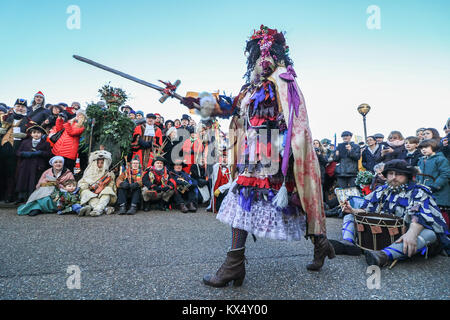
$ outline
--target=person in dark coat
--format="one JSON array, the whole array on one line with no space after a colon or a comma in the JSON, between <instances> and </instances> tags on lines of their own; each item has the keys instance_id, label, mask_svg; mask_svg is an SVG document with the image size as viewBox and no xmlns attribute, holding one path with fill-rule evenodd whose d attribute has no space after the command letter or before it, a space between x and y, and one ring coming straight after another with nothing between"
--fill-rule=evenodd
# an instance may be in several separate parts
<instances>
[{"instance_id":1,"label":"person in dark coat","mask_svg":"<svg viewBox=\"0 0 450 320\"><path fill-rule=\"evenodd\" d=\"M182 213L193 212L197 212L197 192L198 194L197 186L197 182L191 178L189 174L183 171L183 167L186 166L181 159L174 162L174 170L170 172L170 175L176 184L176 191L173 197L173 201L174 205L180 209Z\"/></svg>"},{"instance_id":2,"label":"person in dark coat","mask_svg":"<svg viewBox=\"0 0 450 320\"><path fill-rule=\"evenodd\" d=\"M449 117L443 129L445 133L445 136L441 139L440 144L441 142L442 147L441 151L447 159L448 160L450 161L450 146L449 142L450 138L450 117Z\"/></svg>"},{"instance_id":3,"label":"person in dark coat","mask_svg":"<svg viewBox=\"0 0 450 320\"><path fill-rule=\"evenodd\" d=\"M27 133L29 133L30 137L22 141L19 148L16 153L19 161L17 169L16 186L16 191L18 194L17 204L24 202L31 194L35 189L38 181L42 174L48 167L48 161L52 155L50 144L45 140L46 131L41 126L35 125L27 129Z\"/></svg>"},{"instance_id":4,"label":"person in dark coat","mask_svg":"<svg viewBox=\"0 0 450 320\"><path fill-rule=\"evenodd\" d=\"M417 176L417 182L429 187L448 225L450 224L449 218L450 208L450 163L442 153L438 151L439 149L439 145L437 141L433 139L426 139L419 144L419 148L424 157L420 158L418 165L422 174Z\"/></svg>"},{"instance_id":5,"label":"person in dark coat","mask_svg":"<svg viewBox=\"0 0 450 320\"><path fill-rule=\"evenodd\" d=\"M377 164L376 160L380 157L381 153L381 148L376 141L375 137L373 136L368 136L367 139L367 146L362 153L362 164L365 169L375 174L374 170L374 166Z\"/></svg>"},{"instance_id":6,"label":"person in dark coat","mask_svg":"<svg viewBox=\"0 0 450 320\"><path fill-rule=\"evenodd\" d=\"M397 159L398 160L404 160L406 157L407 151L404 145L405 141L403 135L398 131L392 131L388 137L387 146L382 148L380 157L377 159L377 163L382 162L386 163L386 162Z\"/></svg>"},{"instance_id":7,"label":"person in dark coat","mask_svg":"<svg viewBox=\"0 0 450 320\"><path fill-rule=\"evenodd\" d=\"M182 145L179 145L181 141L180 137L178 137L178 133L176 127L172 127L167 130L165 139L163 143L164 145L163 151L164 153L164 157L166 160L166 165L169 170L173 170L174 161L178 158L173 158L172 152L177 145L180 151L178 155L177 155L179 160L180 159L182 159L182 154L181 149Z\"/></svg>"},{"instance_id":8,"label":"person in dark coat","mask_svg":"<svg viewBox=\"0 0 450 320\"><path fill-rule=\"evenodd\" d=\"M337 177L337 186L340 188L356 187L356 184L355 182L358 171L358 162L360 158L360 148L358 145L351 141L352 133L348 131L344 131L341 136L344 142L339 144L337 147L335 155L334 160L338 163L335 170L335 173Z\"/></svg>"},{"instance_id":9,"label":"person in dark coat","mask_svg":"<svg viewBox=\"0 0 450 320\"><path fill-rule=\"evenodd\" d=\"M64 110L60 105L52 105L48 108L47 119L42 123L42 127L48 132L56 125L56 118L57 120L59 114L63 113L65 115Z\"/></svg>"},{"instance_id":10,"label":"person in dark coat","mask_svg":"<svg viewBox=\"0 0 450 320\"><path fill-rule=\"evenodd\" d=\"M382 146L387 146L387 142L384 141L384 135L380 133L377 133L372 136L375 138L375 139L378 145L382 148L384 147Z\"/></svg>"},{"instance_id":11,"label":"person in dark coat","mask_svg":"<svg viewBox=\"0 0 450 320\"><path fill-rule=\"evenodd\" d=\"M405 156L405 161L411 166L418 166L419 159L423 156L421 152L418 148L418 146L420 142L419 138L415 136L410 136L405 139L405 147L407 151L406 158Z\"/></svg>"},{"instance_id":12,"label":"person in dark coat","mask_svg":"<svg viewBox=\"0 0 450 320\"><path fill-rule=\"evenodd\" d=\"M4 132L1 141L0 167L3 174L2 178L2 182L6 182L1 186L0 195L2 195L7 203L13 202L15 195L15 177L17 166L17 160L16 153L19 148L22 141L27 136L26 131L29 121L27 117L27 101L24 99L17 99L13 109L9 110L8 113L3 116L2 121L2 132Z\"/></svg>"},{"instance_id":13,"label":"person in dark coat","mask_svg":"<svg viewBox=\"0 0 450 320\"><path fill-rule=\"evenodd\" d=\"M28 113L27 116L30 120L39 125L42 125L49 115L48 111L49 110L45 108L45 98L42 92L40 90L39 92L35 94L32 104L28 109Z\"/></svg>"},{"instance_id":14,"label":"person in dark coat","mask_svg":"<svg viewBox=\"0 0 450 320\"><path fill-rule=\"evenodd\" d=\"M190 175L192 179L197 186L199 188L203 188L204 186L208 186L208 181L207 177L206 166L204 160L204 158L202 158L200 163L199 163L192 165ZM199 192L197 196L197 200L196 203L199 204L204 203L209 199L203 199L202 194Z\"/></svg>"}]
</instances>

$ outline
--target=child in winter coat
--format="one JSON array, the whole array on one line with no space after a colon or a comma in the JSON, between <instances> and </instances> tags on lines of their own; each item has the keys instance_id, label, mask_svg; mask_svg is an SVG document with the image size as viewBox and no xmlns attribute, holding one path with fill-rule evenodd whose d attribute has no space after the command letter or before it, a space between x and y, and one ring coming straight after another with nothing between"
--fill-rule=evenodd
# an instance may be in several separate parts
<instances>
[{"instance_id":1,"label":"child in winter coat","mask_svg":"<svg viewBox=\"0 0 450 320\"><path fill-rule=\"evenodd\" d=\"M450 186L449 182L450 176L450 167L449 162L445 156L440 152L436 152L439 148L439 142L433 139L423 140L419 145L419 148L424 156L420 159L418 164L421 171L421 174L417 178L417 182L428 186L431 190L446 222L449 226L450 192Z\"/></svg>"},{"instance_id":2,"label":"child in winter coat","mask_svg":"<svg viewBox=\"0 0 450 320\"><path fill-rule=\"evenodd\" d=\"M414 136L410 136L405 139L405 147L407 151L406 158L405 156L405 161L411 166L417 166L418 164L419 159L422 157L422 153L418 149L419 141L420 143L419 138L418 138Z\"/></svg>"},{"instance_id":3,"label":"child in winter coat","mask_svg":"<svg viewBox=\"0 0 450 320\"><path fill-rule=\"evenodd\" d=\"M18 208L18 215L25 215L34 216L43 213L53 213L57 212L59 214L69 213L73 212L78 214L81 208L79 194L79 188L77 188L77 182L73 179L69 179L63 183L64 189L56 187L50 195L27 203Z\"/></svg>"},{"instance_id":4,"label":"child in winter coat","mask_svg":"<svg viewBox=\"0 0 450 320\"><path fill-rule=\"evenodd\" d=\"M54 195L54 200L56 203L57 210L57 214L62 215L68 213L74 213L78 214L81 208L79 190L76 180L71 179L64 182L64 189L60 189L58 193Z\"/></svg>"}]
</instances>

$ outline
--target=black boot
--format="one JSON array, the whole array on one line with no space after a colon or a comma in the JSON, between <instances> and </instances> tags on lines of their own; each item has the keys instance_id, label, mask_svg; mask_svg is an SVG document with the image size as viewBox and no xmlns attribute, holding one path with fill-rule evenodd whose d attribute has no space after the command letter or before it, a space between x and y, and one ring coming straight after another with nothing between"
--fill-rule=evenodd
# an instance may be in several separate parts
<instances>
[{"instance_id":1,"label":"black boot","mask_svg":"<svg viewBox=\"0 0 450 320\"><path fill-rule=\"evenodd\" d=\"M144 202L143 207L145 212L149 212L150 210L150 202Z\"/></svg>"},{"instance_id":2,"label":"black boot","mask_svg":"<svg viewBox=\"0 0 450 320\"><path fill-rule=\"evenodd\" d=\"M374 265L381 267L383 267L387 266L390 261L388 256L382 251L375 251L367 250L366 249L365 254L366 261L369 266Z\"/></svg>"},{"instance_id":3,"label":"black boot","mask_svg":"<svg viewBox=\"0 0 450 320\"><path fill-rule=\"evenodd\" d=\"M182 213L186 213L190 211L189 210L184 203L181 203L179 206L180 209Z\"/></svg>"},{"instance_id":4,"label":"black boot","mask_svg":"<svg viewBox=\"0 0 450 320\"><path fill-rule=\"evenodd\" d=\"M126 214L129 215L133 215L137 212L136 207L136 205L134 204L132 204Z\"/></svg>"},{"instance_id":5,"label":"black boot","mask_svg":"<svg viewBox=\"0 0 450 320\"><path fill-rule=\"evenodd\" d=\"M333 247L336 255L345 255L358 256L362 254L362 249L361 249L355 245L348 243L341 242L336 240L329 240L329 241Z\"/></svg>"},{"instance_id":6,"label":"black boot","mask_svg":"<svg viewBox=\"0 0 450 320\"><path fill-rule=\"evenodd\" d=\"M121 204L120 207L118 214L121 215L125 215L126 213L126 206L125 204Z\"/></svg>"},{"instance_id":7,"label":"black boot","mask_svg":"<svg viewBox=\"0 0 450 320\"><path fill-rule=\"evenodd\" d=\"M190 212L196 212L197 210L197 209L193 203L191 202L190 202L187 207Z\"/></svg>"},{"instance_id":8,"label":"black boot","mask_svg":"<svg viewBox=\"0 0 450 320\"><path fill-rule=\"evenodd\" d=\"M203 277L204 284L214 287L222 287L227 286L229 282L233 281L233 286L241 286L244 280L245 276L245 248L241 248L228 251L226 260L225 261L216 273L215 275L207 275Z\"/></svg>"},{"instance_id":9,"label":"black boot","mask_svg":"<svg viewBox=\"0 0 450 320\"><path fill-rule=\"evenodd\" d=\"M329 256L327 257L332 260L335 256L334 248L328 240L323 234L318 236L314 235L313 244L314 242L314 259L312 263L307 265L307 269L311 271L319 271L324 263L325 257Z\"/></svg>"}]
</instances>

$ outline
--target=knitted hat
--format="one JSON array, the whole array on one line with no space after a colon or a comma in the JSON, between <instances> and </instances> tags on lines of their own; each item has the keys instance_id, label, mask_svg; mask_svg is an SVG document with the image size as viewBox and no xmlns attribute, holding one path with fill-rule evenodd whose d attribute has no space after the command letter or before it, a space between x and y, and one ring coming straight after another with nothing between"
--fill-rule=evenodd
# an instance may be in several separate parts
<instances>
[{"instance_id":1,"label":"knitted hat","mask_svg":"<svg viewBox=\"0 0 450 320\"><path fill-rule=\"evenodd\" d=\"M144 117L144 112L142 111L138 111L137 110L136 115L142 115L140 116Z\"/></svg>"},{"instance_id":2,"label":"knitted hat","mask_svg":"<svg viewBox=\"0 0 450 320\"><path fill-rule=\"evenodd\" d=\"M40 91L38 91L35 95L34 97L39 96L43 98L45 98L43 93Z\"/></svg>"},{"instance_id":3,"label":"knitted hat","mask_svg":"<svg viewBox=\"0 0 450 320\"><path fill-rule=\"evenodd\" d=\"M62 161L64 165L64 158L61 156L55 156L53 157L49 160L50 167L51 166L53 166L53 163L58 160Z\"/></svg>"}]
</instances>

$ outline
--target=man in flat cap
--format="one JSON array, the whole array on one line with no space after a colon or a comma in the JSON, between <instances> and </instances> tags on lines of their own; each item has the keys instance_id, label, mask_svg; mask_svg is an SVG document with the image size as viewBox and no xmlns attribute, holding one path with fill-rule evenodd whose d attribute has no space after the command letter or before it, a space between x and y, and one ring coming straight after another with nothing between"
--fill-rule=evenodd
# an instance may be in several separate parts
<instances>
[{"instance_id":1,"label":"man in flat cap","mask_svg":"<svg viewBox=\"0 0 450 320\"><path fill-rule=\"evenodd\" d=\"M337 179L337 186L340 188L347 188L356 186L355 180L358 173L358 161L360 158L360 148L358 145L351 141L352 133L348 131L344 131L341 135L343 142L337 146L335 154L334 159L337 163L335 170L335 172Z\"/></svg>"}]
</instances>

